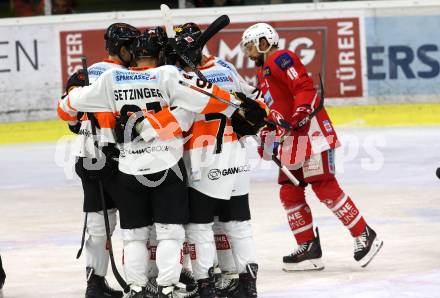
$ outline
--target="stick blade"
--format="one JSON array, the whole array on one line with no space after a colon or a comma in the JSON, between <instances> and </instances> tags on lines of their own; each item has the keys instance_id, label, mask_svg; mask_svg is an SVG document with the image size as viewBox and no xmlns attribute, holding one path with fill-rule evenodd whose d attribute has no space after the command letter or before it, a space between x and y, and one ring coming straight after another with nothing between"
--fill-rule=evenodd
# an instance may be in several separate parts
<instances>
[{"instance_id":1,"label":"stick blade","mask_svg":"<svg viewBox=\"0 0 440 298\"><path fill-rule=\"evenodd\" d=\"M173 28L173 26L171 12L170 8L165 4L161 4L160 7L161 12L165 29L165 30L167 34L168 38L174 38L175 36L175 32Z\"/></svg>"}]
</instances>

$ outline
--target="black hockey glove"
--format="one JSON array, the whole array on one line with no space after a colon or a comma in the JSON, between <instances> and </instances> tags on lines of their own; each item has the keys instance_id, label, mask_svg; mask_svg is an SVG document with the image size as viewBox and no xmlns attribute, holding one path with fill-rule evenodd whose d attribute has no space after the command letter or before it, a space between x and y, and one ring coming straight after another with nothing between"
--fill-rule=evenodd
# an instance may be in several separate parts
<instances>
[{"instance_id":1,"label":"black hockey glove","mask_svg":"<svg viewBox=\"0 0 440 298\"><path fill-rule=\"evenodd\" d=\"M237 110L232 114L231 118L231 122L233 129L233 130L238 136L240 138L244 136L252 135L256 135L260 129L261 127L257 125L257 126L252 124L245 119L241 113Z\"/></svg>"},{"instance_id":2,"label":"black hockey glove","mask_svg":"<svg viewBox=\"0 0 440 298\"><path fill-rule=\"evenodd\" d=\"M121 110L120 114L117 118L115 130L116 139L118 143L127 143L132 141L136 139L139 135L135 128L138 123L143 122L144 118L142 110L138 106L134 105L124 105Z\"/></svg>"},{"instance_id":3,"label":"black hockey glove","mask_svg":"<svg viewBox=\"0 0 440 298\"><path fill-rule=\"evenodd\" d=\"M65 88L66 93L68 93L72 87L81 87L85 86L85 74L83 70L81 69L71 75L66 84L66 90Z\"/></svg>"},{"instance_id":4,"label":"black hockey glove","mask_svg":"<svg viewBox=\"0 0 440 298\"><path fill-rule=\"evenodd\" d=\"M74 124L72 124L68 123L69 130L73 133L76 134L78 134L80 130L81 126L81 122L79 121L78 121Z\"/></svg>"},{"instance_id":5,"label":"black hockey glove","mask_svg":"<svg viewBox=\"0 0 440 298\"><path fill-rule=\"evenodd\" d=\"M257 131L266 125L265 119L268 115L266 109L260 106L258 102L252 99L247 97L241 92L236 92L235 95L241 102L240 106L245 110L243 111L235 111L242 115L246 121L253 125L256 130Z\"/></svg>"}]
</instances>

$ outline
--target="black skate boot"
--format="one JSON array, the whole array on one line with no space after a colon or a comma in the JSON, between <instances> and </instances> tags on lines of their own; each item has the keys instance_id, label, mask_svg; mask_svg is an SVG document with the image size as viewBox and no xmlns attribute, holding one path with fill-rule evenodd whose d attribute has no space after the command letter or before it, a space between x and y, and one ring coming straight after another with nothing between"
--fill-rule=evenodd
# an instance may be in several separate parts
<instances>
[{"instance_id":1,"label":"black skate boot","mask_svg":"<svg viewBox=\"0 0 440 298\"><path fill-rule=\"evenodd\" d=\"M107 282L105 278L94 274L94 269L89 267L86 268L87 276L87 287L86 291L85 298L123 298L123 292L115 290L109 287Z\"/></svg>"},{"instance_id":2,"label":"black skate boot","mask_svg":"<svg viewBox=\"0 0 440 298\"><path fill-rule=\"evenodd\" d=\"M381 248L383 245L383 241L377 238L375 231L371 229L367 224L364 232L359 236L354 239L354 259L360 263L362 267L366 267L371 261Z\"/></svg>"},{"instance_id":3,"label":"black skate boot","mask_svg":"<svg viewBox=\"0 0 440 298\"><path fill-rule=\"evenodd\" d=\"M256 282L257 277L258 265L254 263L246 264L246 268L247 272L245 273L241 273L239 274L240 296L237 297L244 298L253 298L257 297L257 293Z\"/></svg>"},{"instance_id":4,"label":"black skate boot","mask_svg":"<svg viewBox=\"0 0 440 298\"><path fill-rule=\"evenodd\" d=\"M316 229L316 236L315 238L300 245L297 248L292 254L283 257L283 271L298 271L321 270L325 268L321 260L322 253L319 236L318 229Z\"/></svg>"},{"instance_id":5,"label":"black skate boot","mask_svg":"<svg viewBox=\"0 0 440 298\"><path fill-rule=\"evenodd\" d=\"M211 267L208 272L208 278L197 280L198 290L198 291L200 298L217 298L216 290L215 285L214 269L215 268Z\"/></svg>"},{"instance_id":6,"label":"black skate boot","mask_svg":"<svg viewBox=\"0 0 440 298\"><path fill-rule=\"evenodd\" d=\"M240 297L239 276L237 273L227 272L225 272L220 274L220 275L216 280L216 291L218 296L222 298L236 298Z\"/></svg>"},{"instance_id":7,"label":"black skate boot","mask_svg":"<svg viewBox=\"0 0 440 298\"><path fill-rule=\"evenodd\" d=\"M179 283L181 283L185 285L188 292L190 292L195 291L193 290L197 288L197 282L194 277L194 276L190 270L183 268L182 269L181 274L179 279Z\"/></svg>"},{"instance_id":8,"label":"black skate boot","mask_svg":"<svg viewBox=\"0 0 440 298\"><path fill-rule=\"evenodd\" d=\"M0 258L0 289L2 289L5 282L6 276L5 272L2 265L1 255Z\"/></svg>"},{"instance_id":9,"label":"black skate boot","mask_svg":"<svg viewBox=\"0 0 440 298\"><path fill-rule=\"evenodd\" d=\"M146 293L145 298L156 298L158 294L158 290L156 281L156 277L150 277L146 285L145 290Z\"/></svg>"}]
</instances>

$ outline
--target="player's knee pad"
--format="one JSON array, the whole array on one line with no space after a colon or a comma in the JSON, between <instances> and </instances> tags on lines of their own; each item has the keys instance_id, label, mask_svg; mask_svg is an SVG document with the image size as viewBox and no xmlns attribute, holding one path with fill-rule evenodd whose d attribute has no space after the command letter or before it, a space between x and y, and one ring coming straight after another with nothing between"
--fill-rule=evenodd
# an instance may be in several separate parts
<instances>
[{"instance_id":1,"label":"player's knee pad","mask_svg":"<svg viewBox=\"0 0 440 298\"><path fill-rule=\"evenodd\" d=\"M302 187L298 187L290 183L286 183L281 186L280 191L280 199L283 205L284 209L290 209L299 205L305 204L305 197L304 188Z\"/></svg>"},{"instance_id":2,"label":"player's knee pad","mask_svg":"<svg viewBox=\"0 0 440 298\"><path fill-rule=\"evenodd\" d=\"M251 223L248 219L248 221L232 221L223 223L223 226L226 233L228 237L237 239L242 238L252 237L252 228Z\"/></svg>"},{"instance_id":3,"label":"player's knee pad","mask_svg":"<svg viewBox=\"0 0 440 298\"><path fill-rule=\"evenodd\" d=\"M212 228L213 224L214 223L202 224L198 224L190 223L185 226L186 234L189 242L192 243L202 243L213 242L214 240L214 233Z\"/></svg>"},{"instance_id":4,"label":"player's knee pad","mask_svg":"<svg viewBox=\"0 0 440 298\"><path fill-rule=\"evenodd\" d=\"M124 242L137 241L143 241L146 243L148 239L149 232L149 228L147 227L141 227L143 228L127 229L122 229L122 238Z\"/></svg>"},{"instance_id":5,"label":"player's knee pad","mask_svg":"<svg viewBox=\"0 0 440 298\"><path fill-rule=\"evenodd\" d=\"M101 212L88 212L87 217L87 231L89 235L94 236L98 236L102 237L106 236L104 217L102 210ZM116 224L116 209L108 209L108 214L110 233L111 234L114 232Z\"/></svg>"},{"instance_id":6,"label":"player's knee pad","mask_svg":"<svg viewBox=\"0 0 440 298\"><path fill-rule=\"evenodd\" d=\"M328 179L320 181L312 182L312 188L319 200L324 203L330 208L340 200L344 195L344 194L337 181L335 177L329 177Z\"/></svg>"},{"instance_id":7,"label":"player's knee pad","mask_svg":"<svg viewBox=\"0 0 440 298\"><path fill-rule=\"evenodd\" d=\"M153 224L155 225L157 241L166 240L178 240L183 242L185 238L185 231L183 227L183 225L177 224L166 224L157 223Z\"/></svg>"}]
</instances>

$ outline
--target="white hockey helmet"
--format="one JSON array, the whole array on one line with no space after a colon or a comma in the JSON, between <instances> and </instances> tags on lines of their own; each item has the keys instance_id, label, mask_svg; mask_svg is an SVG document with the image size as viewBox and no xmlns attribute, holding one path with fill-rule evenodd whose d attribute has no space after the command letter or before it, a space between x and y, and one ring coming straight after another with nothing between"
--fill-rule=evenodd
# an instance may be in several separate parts
<instances>
[{"instance_id":1,"label":"white hockey helmet","mask_svg":"<svg viewBox=\"0 0 440 298\"><path fill-rule=\"evenodd\" d=\"M257 51L260 53L267 53L272 47L278 45L279 38L278 34L273 27L268 24L264 23L258 23L251 26L245 30L242 36L241 43L241 47L244 52L248 43L253 43L256 47ZM259 48L260 39L264 37L269 44L269 48L263 51Z\"/></svg>"}]
</instances>

